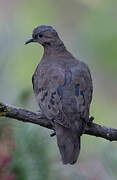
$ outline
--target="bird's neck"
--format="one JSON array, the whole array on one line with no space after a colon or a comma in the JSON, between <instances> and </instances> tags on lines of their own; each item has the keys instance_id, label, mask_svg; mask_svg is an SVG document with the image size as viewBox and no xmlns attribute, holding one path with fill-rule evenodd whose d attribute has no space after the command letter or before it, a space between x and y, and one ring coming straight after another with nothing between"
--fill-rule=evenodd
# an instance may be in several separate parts
<instances>
[{"instance_id":1,"label":"bird's neck","mask_svg":"<svg viewBox=\"0 0 117 180\"><path fill-rule=\"evenodd\" d=\"M43 57L51 56L58 55L62 54L63 53L67 52L66 48L61 40L60 42L56 44L52 44L50 45L44 46L44 52Z\"/></svg>"}]
</instances>

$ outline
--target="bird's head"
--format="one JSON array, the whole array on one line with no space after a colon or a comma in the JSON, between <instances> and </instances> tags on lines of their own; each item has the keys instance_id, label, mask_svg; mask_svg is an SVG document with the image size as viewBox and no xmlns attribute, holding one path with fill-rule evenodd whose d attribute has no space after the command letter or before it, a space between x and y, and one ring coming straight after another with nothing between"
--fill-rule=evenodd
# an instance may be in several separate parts
<instances>
[{"instance_id":1,"label":"bird's head","mask_svg":"<svg viewBox=\"0 0 117 180\"><path fill-rule=\"evenodd\" d=\"M35 42L39 43L43 46L45 47L46 46L52 46L58 43L62 42L59 38L59 37L56 31L53 27L49 26L42 25L37 27L33 30L32 37L32 38L25 42L25 44L32 43L30 42Z\"/></svg>"}]
</instances>

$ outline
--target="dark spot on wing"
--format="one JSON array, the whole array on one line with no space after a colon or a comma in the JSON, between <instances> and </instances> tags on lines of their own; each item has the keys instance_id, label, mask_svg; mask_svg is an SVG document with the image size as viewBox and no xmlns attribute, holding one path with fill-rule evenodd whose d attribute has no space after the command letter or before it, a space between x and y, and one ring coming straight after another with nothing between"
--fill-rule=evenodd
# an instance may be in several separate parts
<instances>
[{"instance_id":1,"label":"dark spot on wing","mask_svg":"<svg viewBox=\"0 0 117 180\"><path fill-rule=\"evenodd\" d=\"M52 106L48 105L48 109L51 109L51 107Z\"/></svg>"},{"instance_id":2,"label":"dark spot on wing","mask_svg":"<svg viewBox=\"0 0 117 180\"><path fill-rule=\"evenodd\" d=\"M60 101L62 99L63 89L62 91L62 86L59 86L57 89L58 97L59 95Z\"/></svg>"},{"instance_id":3,"label":"dark spot on wing","mask_svg":"<svg viewBox=\"0 0 117 180\"><path fill-rule=\"evenodd\" d=\"M46 89L42 87L43 88L39 88L38 90L38 94L39 93L43 91L46 90ZM46 94L43 95L48 96ZM47 93L47 92L46 91L46 93Z\"/></svg>"},{"instance_id":4,"label":"dark spot on wing","mask_svg":"<svg viewBox=\"0 0 117 180\"><path fill-rule=\"evenodd\" d=\"M53 106L55 103L55 102L51 97L50 102Z\"/></svg>"},{"instance_id":5,"label":"dark spot on wing","mask_svg":"<svg viewBox=\"0 0 117 180\"><path fill-rule=\"evenodd\" d=\"M50 103L53 105L55 104L55 99L56 91L51 93Z\"/></svg>"},{"instance_id":6,"label":"dark spot on wing","mask_svg":"<svg viewBox=\"0 0 117 180\"><path fill-rule=\"evenodd\" d=\"M79 96L79 92L80 86L78 83L76 86L75 84L75 95L78 97Z\"/></svg>"},{"instance_id":7,"label":"dark spot on wing","mask_svg":"<svg viewBox=\"0 0 117 180\"><path fill-rule=\"evenodd\" d=\"M45 92L44 96L46 96L44 97L48 96L48 92Z\"/></svg>"},{"instance_id":8,"label":"dark spot on wing","mask_svg":"<svg viewBox=\"0 0 117 180\"><path fill-rule=\"evenodd\" d=\"M46 96L48 96L48 92L46 91L41 99L41 103L42 102L44 101Z\"/></svg>"},{"instance_id":9,"label":"dark spot on wing","mask_svg":"<svg viewBox=\"0 0 117 180\"><path fill-rule=\"evenodd\" d=\"M56 95L56 90L54 93L53 91L53 95Z\"/></svg>"},{"instance_id":10,"label":"dark spot on wing","mask_svg":"<svg viewBox=\"0 0 117 180\"><path fill-rule=\"evenodd\" d=\"M85 105L85 97L84 96L85 90L81 90L80 93L81 96L82 94L83 100L84 100L83 105Z\"/></svg>"},{"instance_id":11,"label":"dark spot on wing","mask_svg":"<svg viewBox=\"0 0 117 180\"><path fill-rule=\"evenodd\" d=\"M39 94L42 90L42 88L39 88Z\"/></svg>"},{"instance_id":12,"label":"dark spot on wing","mask_svg":"<svg viewBox=\"0 0 117 180\"><path fill-rule=\"evenodd\" d=\"M51 98L54 99L55 99L56 91L52 93L51 94Z\"/></svg>"}]
</instances>

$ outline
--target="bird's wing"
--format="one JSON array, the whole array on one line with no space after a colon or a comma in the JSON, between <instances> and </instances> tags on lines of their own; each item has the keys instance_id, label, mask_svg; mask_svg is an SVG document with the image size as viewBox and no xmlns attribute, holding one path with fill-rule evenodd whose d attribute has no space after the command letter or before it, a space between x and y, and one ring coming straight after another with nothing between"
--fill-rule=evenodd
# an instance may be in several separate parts
<instances>
[{"instance_id":1,"label":"bird's wing","mask_svg":"<svg viewBox=\"0 0 117 180\"><path fill-rule=\"evenodd\" d=\"M72 68L73 79L74 85L74 93L77 104L77 110L80 114L80 117L84 119L87 122L89 119L89 111L90 105L92 98L93 88L92 84L92 80L89 69L88 69L87 65L86 65L83 63L81 63L81 65Z\"/></svg>"},{"instance_id":2,"label":"bird's wing","mask_svg":"<svg viewBox=\"0 0 117 180\"><path fill-rule=\"evenodd\" d=\"M63 91L62 88L65 82L64 83L65 79L64 69L54 66L43 66L39 68L38 69L38 73L36 70L35 72L32 79L33 86L34 92L36 96L36 99L40 107L40 108L44 114L48 119L55 119L55 118L60 116L62 109L62 95ZM62 122L62 119L61 121L61 125L68 127L67 122ZM61 120L61 117L60 118Z\"/></svg>"}]
</instances>

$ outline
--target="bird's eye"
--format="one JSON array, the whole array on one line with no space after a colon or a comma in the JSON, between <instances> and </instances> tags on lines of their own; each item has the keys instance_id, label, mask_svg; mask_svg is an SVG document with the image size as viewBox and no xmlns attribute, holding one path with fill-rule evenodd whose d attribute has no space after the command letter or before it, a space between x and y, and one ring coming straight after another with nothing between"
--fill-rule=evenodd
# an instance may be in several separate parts
<instances>
[{"instance_id":1,"label":"bird's eye","mask_svg":"<svg viewBox=\"0 0 117 180\"><path fill-rule=\"evenodd\" d=\"M40 32L38 35L39 38L42 38L43 36L42 32L41 34Z\"/></svg>"}]
</instances>

